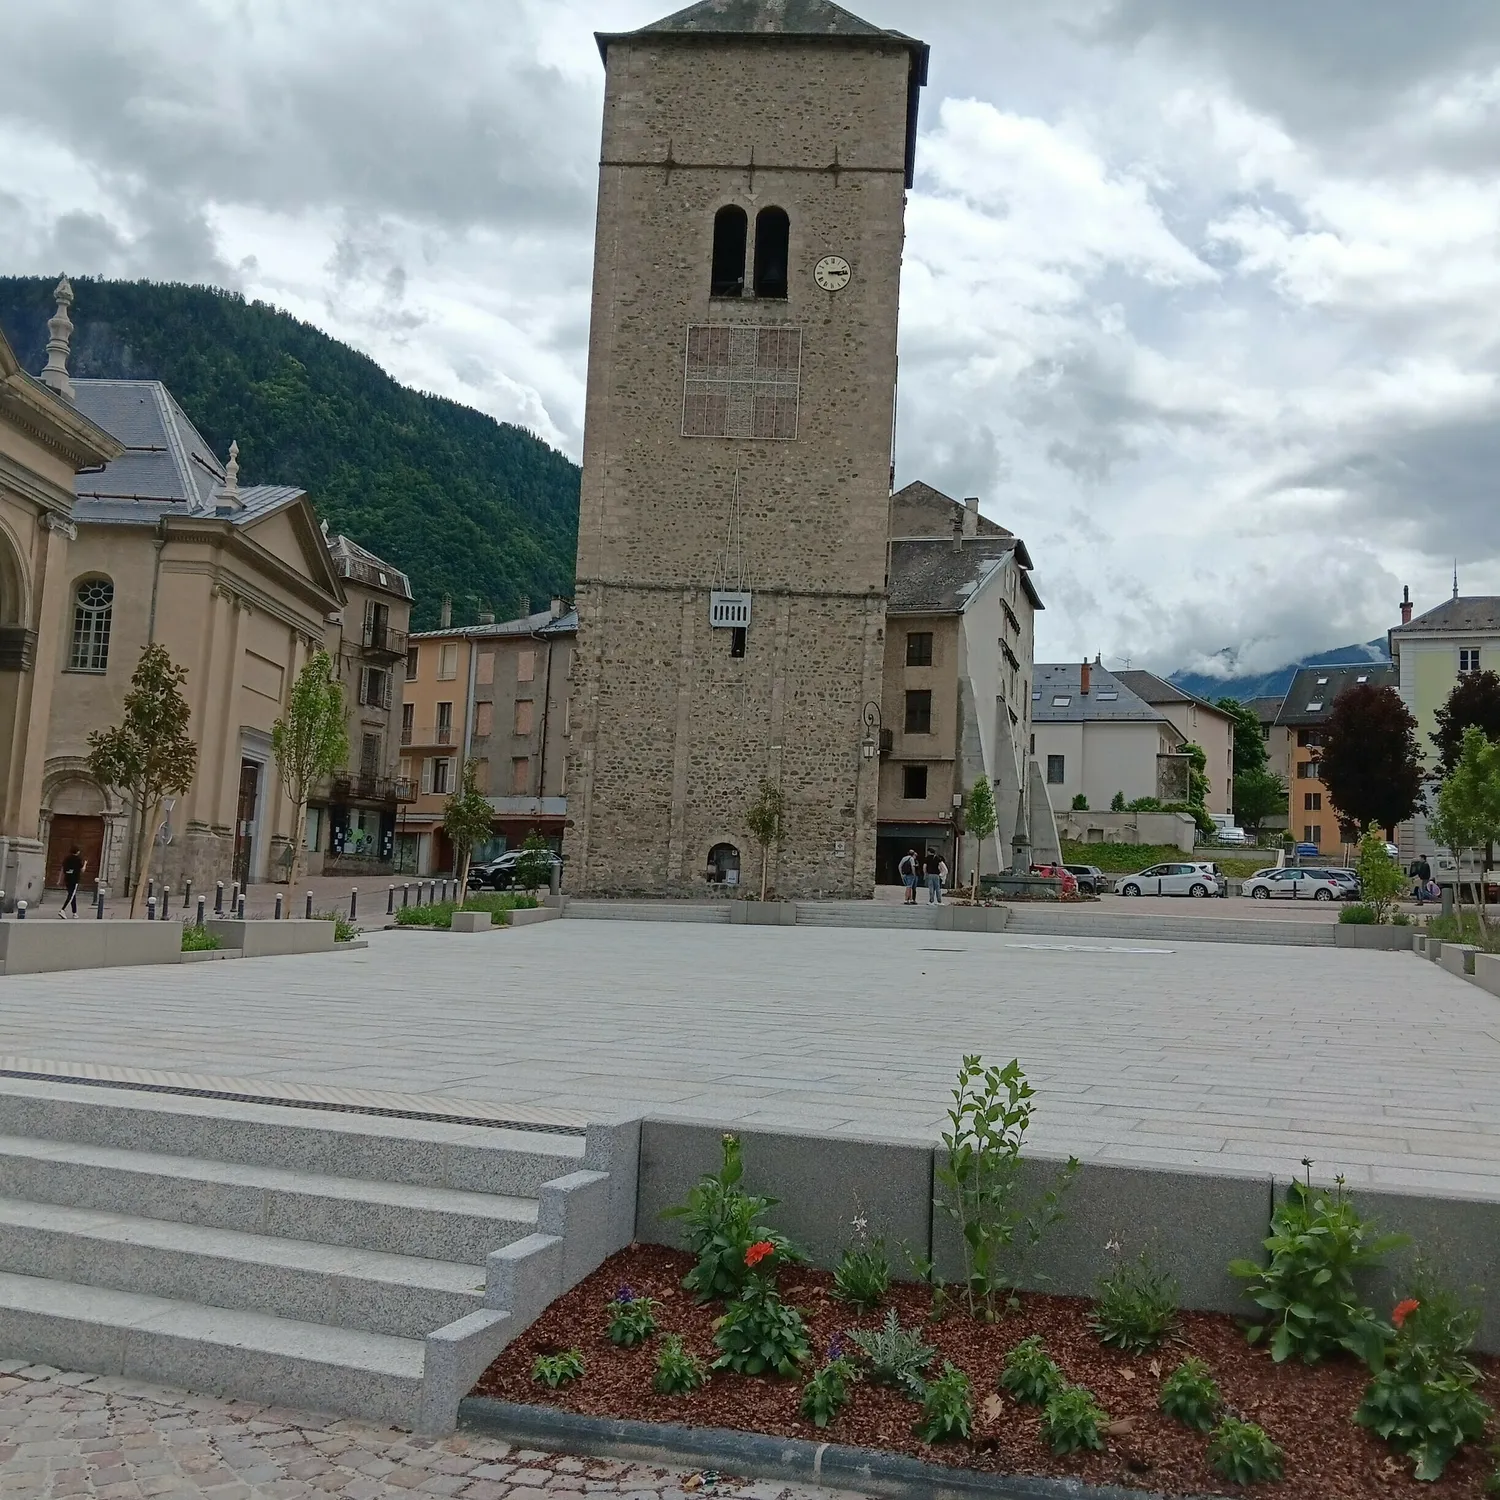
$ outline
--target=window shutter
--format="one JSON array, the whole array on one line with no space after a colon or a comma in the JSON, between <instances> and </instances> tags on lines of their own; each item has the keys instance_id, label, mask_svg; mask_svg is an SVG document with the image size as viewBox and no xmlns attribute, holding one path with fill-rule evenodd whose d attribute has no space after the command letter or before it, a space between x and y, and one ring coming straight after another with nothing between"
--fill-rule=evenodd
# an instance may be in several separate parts
<instances>
[{"instance_id":1,"label":"window shutter","mask_svg":"<svg viewBox=\"0 0 1500 1500\"><path fill-rule=\"evenodd\" d=\"M383 685L384 689L381 707L388 712L392 705L392 684L393 674L388 672L384 674Z\"/></svg>"},{"instance_id":2,"label":"window shutter","mask_svg":"<svg viewBox=\"0 0 1500 1500\"><path fill-rule=\"evenodd\" d=\"M422 762L421 779L421 792L425 794L432 792L433 778L433 758L424 758Z\"/></svg>"}]
</instances>

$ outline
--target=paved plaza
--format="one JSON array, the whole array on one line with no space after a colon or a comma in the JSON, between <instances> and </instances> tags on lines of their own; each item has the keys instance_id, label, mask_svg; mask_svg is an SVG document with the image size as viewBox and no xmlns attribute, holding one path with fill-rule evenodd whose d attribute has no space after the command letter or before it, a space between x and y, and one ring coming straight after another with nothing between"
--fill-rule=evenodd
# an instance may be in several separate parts
<instances>
[{"instance_id":1,"label":"paved plaza","mask_svg":"<svg viewBox=\"0 0 1500 1500\"><path fill-rule=\"evenodd\" d=\"M720 1122L935 1140L961 1053L1020 1059L1039 1091L1034 1146L1099 1159L1289 1172L1304 1155L1352 1182L1500 1198L1500 1000L1411 955L1328 949L826 928L764 928L614 921L565 921L482 935L376 931L361 953L0 978L0 1051L9 1059L41 1059L346 1089L386 1091L590 1113L627 1109Z\"/></svg>"},{"instance_id":2,"label":"paved plaza","mask_svg":"<svg viewBox=\"0 0 1500 1500\"><path fill-rule=\"evenodd\" d=\"M436 1440L359 1422L177 1391L117 1378L71 1374L11 1359L0 1366L0 1494L8 1500L201 1500L528 1500L713 1500L855 1500L846 1492L693 1473L622 1461L554 1455L463 1433Z\"/></svg>"}]
</instances>

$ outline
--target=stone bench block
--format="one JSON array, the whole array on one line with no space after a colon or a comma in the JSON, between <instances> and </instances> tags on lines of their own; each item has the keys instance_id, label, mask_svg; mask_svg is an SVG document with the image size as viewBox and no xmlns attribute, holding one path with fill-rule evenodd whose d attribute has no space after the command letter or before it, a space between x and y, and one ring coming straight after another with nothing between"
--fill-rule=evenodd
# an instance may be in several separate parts
<instances>
[{"instance_id":1,"label":"stone bench block","mask_svg":"<svg viewBox=\"0 0 1500 1500\"><path fill-rule=\"evenodd\" d=\"M239 949L245 958L333 951L336 925L331 921L294 919L278 921L267 919L215 919L206 922L207 929L217 935L225 948Z\"/></svg>"},{"instance_id":2,"label":"stone bench block","mask_svg":"<svg viewBox=\"0 0 1500 1500\"><path fill-rule=\"evenodd\" d=\"M735 925L795 925L797 916L796 904L788 901L766 901L736 900L729 903L729 921Z\"/></svg>"},{"instance_id":3,"label":"stone bench block","mask_svg":"<svg viewBox=\"0 0 1500 1500\"><path fill-rule=\"evenodd\" d=\"M509 912L509 926L518 927L555 920L562 916L562 910L558 907L543 906L536 908L515 908Z\"/></svg>"},{"instance_id":4,"label":"stone bench block","mask_svg":"<svg viewBox=\"0 0 1500 1500\"><path fill-rule=\"evenodd\" d=\"M1474 974L1474 961L1477 950L1473 945L1448 942L1442 945L1442 950L1438 961L1444 969L1461 977Z\"/></svg>"},{"instance_id":5,"label":"stone bench block","mask_svg":"<svg viewBox=\"0 0 1500 1500\"><path fill-rule=\"evenodd\" d=\"M182 926L176 921L118 920L99 921L86 917L64 921L34 917L0 922L0 959L7 975L89 968L180 963Z\"/></svg>"},{"instance_id":6,"label":"stone bench block","mask_svg":"<svg viewBox=\"0 0 1500 1500\"><path fill-rule=\"evenodd\" d=\"M452 914L450 930L457 933L476 933L492 931L493 923L491 914L487 909L478 911L457 911Z\"/></svg>"},{"instance_id":7,"label":"stone bench block","mask_svg":"<svg viewBox=\"0 0 1500 1500\"><path fill-rule=\"evenodd\" d=\"M1387 924L1380 925L1348 924L1339 923L1335 928L1335 943L1336 947L1388 951L1404 951L1411 948L1414 934L1410 927Z\"/></svg>"},{"instance_id":8,"label":"stone bench block","mask_svg":"<svg viewBox=\"0 0 1500 1500\"><path fill-rule=\"evenodd\" d=\"M1500 955L1476 952L1474 956L1472 977L1475 983L1492 994L1500 996Z\"/></svg>"}]
</instances>

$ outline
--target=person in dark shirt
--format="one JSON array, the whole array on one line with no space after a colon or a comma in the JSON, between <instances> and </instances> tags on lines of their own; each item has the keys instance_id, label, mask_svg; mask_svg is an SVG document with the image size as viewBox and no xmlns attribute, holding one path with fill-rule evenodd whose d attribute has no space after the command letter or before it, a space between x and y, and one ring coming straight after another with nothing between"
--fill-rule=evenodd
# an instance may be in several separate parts
<instances>
[{"instance_id":1,"label":"person in dark shirt","mask_svg":"<svg viewBox=\"0 0 1500 1500\"><path fill-rule=\"evenodd\" d=\"M72 915L77 916L77 892L85 870L85 862L78 846L74 845L63 861L62 870L65 886L65 894L59 916L66 918L71 907Z\"/></svg>"}]
</instances>

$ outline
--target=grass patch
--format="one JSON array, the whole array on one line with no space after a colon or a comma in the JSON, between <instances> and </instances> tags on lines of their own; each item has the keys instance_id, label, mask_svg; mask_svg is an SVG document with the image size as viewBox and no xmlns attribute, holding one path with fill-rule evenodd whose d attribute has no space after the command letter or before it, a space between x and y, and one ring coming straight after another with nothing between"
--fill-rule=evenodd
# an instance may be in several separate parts
<instances>
[{"instance_id":1,"label":"grass patch","mask_svg":"<svg viewBox=\"0 0 1500 1500\"><path fill-rule=\"evenodd\" d=\"M1273 862L1263 858L1247 858L1228 854L1217 846L1200 847L1189 856L1174 845L1161 845L1062 841L1063 861L1067 864L1091 864L1108 873L1137 873L1153 864L1188 860L1213 861L1226 876L1244 879Z\"/></svg>"},{"instance_id":2,"label":"grass patch","mask_svg":"<svg viewBox=\"0 0 1500 1500\"><path fill-rule=\"evenodd\" d=\"M450 929L454 911L489 911L493 925L508 925L510 911L517 909L535 909L540 903L536 897L524 893L496 892L492 893L472 893L460 906L453 902L443 902L399 908L396 913L396 924L445 929Z\"/></svg>"},{"instance_id":3,"label":"grass patch","mask_svg":"<svg viewBox=\"0 0 1500 1500\"><path fill-rule=\"evenodd\" d=\"M1500 953L1500 927L1492 924L1487 931L1480 926L1477 915L1470 910L1450 917L1435 916L1426 921L1425 931L1428 936L1441 941L1470 944L1476 946L1486 953Z\"/></svg>"},{"instance_id":4,"label":"grass patch","mask_svg":"<svg viewBox=\"0 0 1500 1500\"><path fill-rule=\"evenodd\" d=\"M189 924L183 926L181 942L181 952L196 952L215 951L221 949L223 945L221 939L207 928Z\"/></svg>"}]
</instances>

